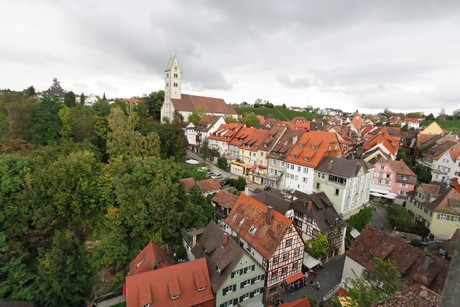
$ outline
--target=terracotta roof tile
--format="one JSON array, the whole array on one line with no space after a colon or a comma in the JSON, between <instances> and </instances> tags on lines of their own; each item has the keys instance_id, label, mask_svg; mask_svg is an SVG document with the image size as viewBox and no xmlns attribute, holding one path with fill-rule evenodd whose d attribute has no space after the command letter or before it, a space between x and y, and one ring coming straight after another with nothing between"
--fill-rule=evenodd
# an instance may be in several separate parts
<instances>
[{"instance_id":1,"label":"terracotta roof tile","mask_svg":"<svg viewBox=\"0 0 460 307\"><path fill-rule=\"evenodd\" d=\"M126 307L136 307L148 304L153 307L195 306L201 304L208 306L213 306L214 299L210 281L209 274L205 258L190 261L130 276L126 277ZM172 299L173 295L178 295L176 299Z\"/></svg>"},{"instance_id":2,"label":"terracotta roof tile","mask_svg":"<svg viewBox=\"0 0 460 307\"><path fill-rule=\"evenodd\" d=\"M440 306L441 300L441 295L419 284L414 285L392 296L373 305L373 307L435 307Z\"/></svg>"},{"instance_id":3,"label":"terracotta roof tile","mask_svg":"<svg viewBox=\"0 0 460 307\"><path fill-rule=\"evenodd\" d=\"M285 160L286 162L315 168L325 156L339 157L342 156L342 151L339 145L338 139L336 134L332 132L313 131L302 134L293 148L287 156ZM329 151L329 147L332 149Z\"/></svg>"},{"instance_id":4,"label":"terracotta roof tile","mask_svg":"<svg viewBox=\"0 0 460 307\"><path fill-rule=\"evenodd\" d=\"M268 207L256 200L244 194L240 194L239 198L226 219L225 223L236 232L247 242L267 259L270 259L283 238L285 234L292 224L291 220L275 210L272 210L272 220L270 224L266 224L267 220ZM253 236L249 231L250 227L256 227L257 229Z\"/></svg>"},{"instance_id":5,"label":"terracotta roof tile","mask_svg":"<svg viewBox=\"0 0 460 307\"><path fill-rule=\"evenodd\" d=\"M216 98L190 95L186 94L182 94L180 99L171 99L174 106L175 110L182 111L187 111L192 112L199 108L203 108L206 113L233 114L238 114L231 105L226 104L224 100L220 98Z\"/></svg>"},{"instance_id":6,"label":"terracotta roof tile","mask_svg":"<svg viewBox=\"0 0 460 307\"><path fill-rule=\"evenodd\" d=\"M155 268L160 268L166 266L175 264L174 258L155 244L150 242L134 259L130 264L130 275L137 274L152 270Z\"/></svg>"},{"instance_id":7,"label":"terracotta roof tile","mask_svg":"<svg viewBox=\"0 0 460 307\"><path fill-rule=\"evenodd\" d=\"M204 179L206 180L201 180L197 182L197 185L201 192L203 193L207 193L221 189L221 186L218 180L214 179Z\"/></svg>"},{"instance_id":8,"label":"terracotta roof tile","mask_svg":"<svg viewBox=\"0 0 460 307\"><path fill-rule=\"evenodd\" d=\"M238 198L239 197L235 195L228 192L224 190L220 190L212 199L212 202L215 202L221 206L227 208L231 209L236 202Z\"/></svg>"},{"instance_id":9,"label":"terracotta roof tile","mask_svg":"<svg viewBox=\"0 0 460 307\"><path fill-rule=\"evenodd\" d=\"M185 179L181 179L179 182L182 186L183 187L185 192L188 193L190 193L195 186L196 182L194 178L183 178Z\"/></svg>"},{"instance_id":10,"label":"terracotta roof tile","mask_svg":"<svg viewBox=\"0 0 460 307\"><path fill-rule=\"evenodd\" d=\"M390 166L393 171L397 174L409 176L415 176L416 178L416 174L402 161L401 160L397 161L389 160L385 159L381 159L377 162L379 163L388 164L386 165Z\"/></svg>"}]
</instances>

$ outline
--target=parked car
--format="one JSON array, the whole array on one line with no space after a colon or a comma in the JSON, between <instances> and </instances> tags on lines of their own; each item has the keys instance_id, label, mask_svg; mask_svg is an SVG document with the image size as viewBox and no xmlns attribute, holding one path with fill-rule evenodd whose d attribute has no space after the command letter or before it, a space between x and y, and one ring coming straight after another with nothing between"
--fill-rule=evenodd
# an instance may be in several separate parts
<instances>
[{"instance_id":1,"label":"parked car","mask_svg":"<svg viewBox=\"0 0 460 307\"><path fill-rule=\"evenodd\" d=\"M231 186L233 179L231 178L226 178L224 179L220 182L221 186L226 186L224 185L230 184Z\"/></svg>"},{"instance_id":2,"label":"parked car","mask_svg":"<svg viewBox=\"0 0 460 307\"><path fill-rule=\"evenodd\" d=\"M222 178L222 174L218 173L220 174L215 174L212 176L211 177L211 178L216 179Z\"/></svg>"},{"instance_id":3,"label":"parked car","mask_svg":"<svg viewBox=\"0 0 460 307\"><path fill-rule=\"evenodd\" d=\"M213 172L208 172L207 174L207 178L212 178L210 177L217 175Z\"/></svg>"}]
</instances>

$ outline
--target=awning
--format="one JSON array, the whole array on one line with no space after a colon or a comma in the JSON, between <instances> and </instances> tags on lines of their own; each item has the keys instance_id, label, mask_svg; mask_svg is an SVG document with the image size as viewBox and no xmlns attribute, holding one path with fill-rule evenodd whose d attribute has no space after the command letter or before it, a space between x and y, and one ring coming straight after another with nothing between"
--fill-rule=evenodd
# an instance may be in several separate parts
<instances>
[{"instance_id":1,"label":"awning","mask_svg":"<svg viewBox=\"0 0 460 307\"><path fill-rule=\"evenodd\" d=\"M388 199L394 199L397 197L394 195L391 194L393 193L389 194L383 195L381 196Z\"/></svg>"},{"instance_id":2,"label":"awning","mask_svg":"<svg viewBox=\"0 0 460 307\"><path fill-rule=\"evenodd\" d=\"M288 284L290 284L296 281L304 276L305 275L301 272L299 272L295 274L286 278L285 281Z\"/></svg>"},{"instance_id":3,"label":"awning","mask_svg":"<svg viewBox=\"0 0 460 307\"><path fill-rule=\"evenodd\" d=\"M187 163L193 165L198 165L199 163L197 160L193 159L189 159L185 161Z\"/></svg>"},{"instance_id":4,"label":"awning","mask_svg":"<svg viewBox=\"0 0 460 307\"><path fill-rule=\"evenodd\" d=\"M381 197L384 195L376 192L371 192L370 195L377 197Z\"/></svg>"},{"instance_id":5,"label":"awning","mask_svg":"<svg viewBox=\"0 0 460 307\"><path fill-rule=\"evenodd\" d=\"M311 269L316 266L322 263L321 262L321 261L315 258L314 258L308 254L309 253L304 252L303 265L304 265L308 268Z\"/></svg>"},{"instance_id":6,"label":"awning","mask_svg":"<svg viewBox=\"0 0 460 307\"><path fill-rule=\"evenodd\" d=\"M391 192L388 190L375 188L371 188L370 190L371 194L373 192L375 193L386 194Z\"/></svg>"}]
</instances>

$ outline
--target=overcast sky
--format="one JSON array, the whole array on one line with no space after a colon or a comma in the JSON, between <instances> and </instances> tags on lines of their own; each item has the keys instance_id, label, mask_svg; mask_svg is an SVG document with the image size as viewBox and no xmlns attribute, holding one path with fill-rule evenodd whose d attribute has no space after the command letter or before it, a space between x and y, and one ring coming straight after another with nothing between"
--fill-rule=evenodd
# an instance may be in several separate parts
<instances>
[{"instance_id":1,"label":"overcast sky","mask_svg":"<svg viewBox=\"0 0 460 307\"><path fill-rule=\"evenodd\" d=\"M444 107L448 114L460 107L460 1L410 0L353 1L301 0L297 1L211 0L129 0L0 0L0 87L21 90L33 84L37 90L45 90L51 85L53 77L58 77L64 89L80 93L102 95L105 91L107 98L141 96L164 88L164 70L171 54L177 54L182 71L182 93L218 97L233 103L245 101L252 103L259 97L275 104L285 103L289 106L304 106L340 108L345 111L377 112L387 108L393 111L421 111L437 113Z\"/></svg>"}]
</instances>

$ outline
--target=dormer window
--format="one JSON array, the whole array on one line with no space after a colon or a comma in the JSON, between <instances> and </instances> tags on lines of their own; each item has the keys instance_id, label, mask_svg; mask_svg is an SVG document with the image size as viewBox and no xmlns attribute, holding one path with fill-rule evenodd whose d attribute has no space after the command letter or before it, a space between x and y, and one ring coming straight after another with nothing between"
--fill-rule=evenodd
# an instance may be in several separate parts
<instances>
[{"instance_id":1,"label":"dormer window","mask_svg":"<svg viewBox=\"0 0 460 307\"><path fill-rule=\"evenodd\" d=\"M301 143L299 145L300 148L304 148L305 146L305 144Z\"/></svg>"},{"instance_id":2,"label":"dormer window","mask_svg":"<svg viewBox=\"0 0 460 307\"><path fill-rule=\"evenodd\" d=\"M311 148L313 150L317 150L318 146L317 148L317 145L312 145Z\"/></svg>"},{"instance_id":3,"label":"dormer window","mask_svg":"<svg viewBox=\"0 0 460 307\"><path fill-rule=\"evenodd\" d=\"M219 274L220 276L221 272L221 269L217 266L216 265L216 270ZM203 289L204 291L204 286ZM200 290L199 289L199 291L200 291Z\"/></svg>"},{"instance_id":4,"label":"dormer window","mask_svg":"<svg viewBox=\"0 0 460 307\"><path fill-rule=\"evenodd\" d=\"M293 160L294 159L297 159L298 156L296 155L292 155Z\"/></svg>"},{"instance_id":5,"label":"dormer window","mask_svg":"<svg viewBox=\"0 0 460 307\"><path fill-rule=\"evenodd\" d=\"M310 158L308 157L304 157L304 161L306 162L310 162Z\"/></svg>"},{"instance_id":6,"label":"dormer window","mask_svg":"<svg viewBox=\"0 0 460 307\"><path fill-rule=\"evenodd\" d=\"M234 214L232 218L233 221L236 221L237 217L237 214Z\"/></svg>"},{"instance_id":7,"label":"dormer window","mask_svg":"<svg viewBox=\"0 0 460 307\"><path fill-rule=\"evenodd\" d=\"M175 295L171 296L171 299L174 300L178 299L180 295Z\"/></svg>"},{"instance_id":8,"label":"dormer window","mask_svg":"<svg viewBox=\"0 0 460 307\"><path fill-rule=\"evenodd\" d=\"M241 225L239 226L243 225L244 221L244 217L240 222L239 224Z\"/></svg>"},{"instance_id":9,"label":"dormer window","mask_svg":"<svg viewBox=\"0 0 460 307\"><path fill-rule=\"evenodd\" d=\"M254 236L257 230L257 227L253 226L252 225L249 229L250 234Z\"/></svg>"},{"instance_id":10,"label":"dormer window","mask_svg":"<svg viewBox=\"0 0 460 307\"><path fill-rule=\"evenodd\" d=\"M199 293L200 292L201 292L205 290L205 287L201 287L197 289ZM220 270L219 273L220 275Z\"/></svg>"}]
</instances>

